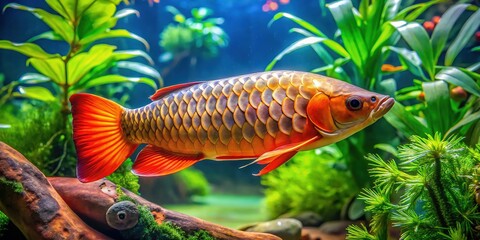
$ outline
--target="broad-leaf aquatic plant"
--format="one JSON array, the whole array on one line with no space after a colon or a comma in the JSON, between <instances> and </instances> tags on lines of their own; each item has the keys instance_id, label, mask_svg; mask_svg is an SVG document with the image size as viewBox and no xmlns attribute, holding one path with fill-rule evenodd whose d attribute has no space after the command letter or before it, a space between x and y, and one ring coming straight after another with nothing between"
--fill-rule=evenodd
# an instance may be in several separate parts
<instances>
[{"instance_id":1,"label":"broad-leaf aquatic plant","mask_svg":"<svg viewBox=\"0 0 480 240\"><path fill-rule=\"evenodd\" d=\"M405 107L401 104L395 104L389 115L384 116L389 122L407 136L414 135L424 136L439 131L443 136L448 137L455 133L462 135L468 134L466 141L473 146L479 142L480 134L480 104L479 100L480 94L480 75L475 72L480 67L479 63L458 63L454 65L459 53L468 46L469 41L480 25L480 12L477 7L470 4L462 3L450 7L443 15L440 21L433 31L431 35L419 24L415 22L396 21L391 23L400 34L403 40L413 51L401 48L391 47L389 49L398 53L402 65L412 73L415 77L413 86L406 87L397 91L396 96L397 101L410 101L421 96L422 101L413 105ZM463 92L460 98L454 96L459 91ZM451 42L447 41L456 33ZM471 65L465 68L459 66ZM469 16L462 19L461 16ZM469 93L469 97L465 92Z\"/></svg>"},{"instance_id":2,"label":"broad-leaf aquatic plant","mask_svg":"<svg viewBox=\"0 0 480 240\"><path fill-rule=\"evenodd\" d=\"M57 95L64 111L68 112L68 97L73 93L104 84L131 82L139 82L149 84L153 89L158 86L151 78L161 81L160 75L154 68L138 62L124 61L140 56L153 65L152 59L142 50L117 50L116 46L108 44L94 44L99 40L122 37L134 39L142 42L148 49L148 43L142 38L124 29L113 29L120 18L139 13L135 10L131 9L116 10L119 0L89 0L85 1L73 0L62 1L56 0L46 0L47 4L53 9L55 13L50 13L45 10L12 3L6 5L4 11L11 8L30 12L52 29L31 38L25 43L14 43L7 40L0 40L0 49L6 49L16 51L29 57L27 63L36 69L39 73L28 73L23 75L18 82L23 85L34 84L51 81L54 95L50 89L38 86L32 87L20 87L19 92L22 96L43 101L55 101ZM64 53L47 53L35 42L40 39L48 39L54 41L65 41L68 45L68 51ZM142 77L129 77L118 74L110 74L111 67L124 68L146 75L152 78Z\"/></svg>"},{"instance_id":3,"label":"broad-leaf aquatic plant","mask_svg":"<svg viewBox=\"0 0 480 240\"><path fill-rule=\"evenodd\" d=\"M397 0L377 1L362 0L356 9L351 0L340 0L326 5L330 11L338 28L337 34L333 38L328 36L321 30L310 23L296 16L282 12L275 15L269 25L283 18L289 19L301 27L289 29L303 37L286 48L274 58L266 68L266 70L272 69L278 61L286 55L303 47L311 47L323 62L322 66L311 71L313 72L323 72L328 76L334 77L370 90L378 89L382 80L382 66L390 53L384 48L394 44L399 38L390 22L400 20L413 21L427 9L440 1L431 1L410 6L401 10L402 2Z\"/></svg>"},{"instance_id":4,"label":"broad-leaf aquatic plant","mask_svg":"<svg viewBox=\"0 0 480 240\"><path fill-rule=\"evenodd\" d=\"M24 43L16 43L6 40L0 40L0 49L4 49L16 51L28 57L27 63L36 69L39 73L26 73L16 82L11 82L10 86L18 87L16 91L12 93L10 87L6 89L8 97L22 97L46 102L55 109L59 106L59 116L51 124L55 126L60 125L58 132L46 133L49 141L43 141L44 148L52 154L56 153L60 156L50 155L51 159L43 159L49 154L43 154L41 159L47 161L41 164L54 163L56 167L45 174L55 174L62 168L61 164L67 162L65 159L75 159L71 131L69 103L68 99L74 93L105 84L120 83L145 83L155 89L161 80L160 74L151 66L129 60L140 57L152 65L153 61L143 50L117 50L117 46L105 43L97 44L97 40L106 40L112 38L131 38L143 43L148 50L148 43L142 38L124 29L113 29L119 19L139 13L135 10L127 8L117 11L117 6L121 0L46 0L47 4L53 11L30 7L14 3L7 4L3 10L15 9L29 12L46 24L51 29L29 39ZM58 42L59 46L67 46L64 52L48 53L35 41L44 39ZM127 77L118 72L122 69L127 69L146 76L147 77ZM37 131L47 126L30 126ZM60 174L73 175L68 171ZM13 142L19 142L12 137ZM56 145L62 146L59 150ZM43 124L48 124L39 120Z\"/></svg>"},{"instance_id":5,"label":"broad-leaf aquatic plant","mask_svg":"<svg viewBox=\"0 0 480 240\"><path fill-rule=\"evenodd\" d=\"M366 202L366 211L371 213L371 218L369 231L365 226L349 226L347 239L388 239L388 230L390 224L401 229L401 238L406 240L413 239L479 239L480 233L475 227L480 224L479 206L475 200L475 193L478 189L480 156L480 145L475 149L469 148L463 143L461 138L452 136L447 139L442 138L438 132L433 136L421 137L413 135L410 139L410 143L398 147L398 160L385 161L377 155L368 155L367 158L371 164L370 174L375 178L374 186L363 190L359 197Z\"/></svg>"},{"instance_id":6,"label":"broad-leaf aquatic plant","mask_svg":"<svg viewBox=\"0 0 480 240\"><path fill-rule=\"evenodd\" d=\"M296 16L286 13L279 13L274 16L269 25L283 18L289 19L300 27L290 28L290 32L298 33L303 37L286 48L274 58L266 68L266 70L272 69L278 61L290 53L304 47L311 47L323 62L318 68L311 70L315 72L322 72L331 77L337 78L364 88L393 95L395 83L394 79L384 79L384 73L381 68L391 52L384 50L389 46L395 44L399 38L391 22L399 20L413 21L430 7L441 0L412 5L401 10L402 1L393 0L383 1L360 0L356 9L351 0L340 0L326 5L330 11L338 28L337 34L333 37L329 37L321 30L310 23ZM382 119L376 123L376 128L369 128L356 134L337 144L343 152L356 183L358 187L363 187L370 181L367 171L368 167L366 161L362 158L366 153L374 151L374 147L377 142L388 141L396 145L394 131Z\"/></svg>"},{"instance_id":7,"label":"broad-leaf aquatic plant","mask_svg":"<svg viewBox=\"0 0 480 240\"><path fill-rule=\"evenodd\" d=\"M192 17L188 18L173 6L167 6L166 10L173 15L173 19L175 23L170 24L161 32L159 45L166 51L159 57L162 62L172 61L171 65L162 73L165 75L181 61L186 58L190 58L190 64L194 66L198 58L209 58L217 56L219 49L228 46L228 36L225 32L219 25L223 24L224 18L209 18L213 14L213 10L208 8L192 8L191 13Z\"/></svg>"}]
</instances>

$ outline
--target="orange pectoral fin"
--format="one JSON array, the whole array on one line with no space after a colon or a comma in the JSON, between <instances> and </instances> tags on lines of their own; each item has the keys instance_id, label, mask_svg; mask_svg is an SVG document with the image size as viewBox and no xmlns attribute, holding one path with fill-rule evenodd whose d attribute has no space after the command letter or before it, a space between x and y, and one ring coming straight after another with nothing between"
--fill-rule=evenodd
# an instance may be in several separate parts
<instances>
[{"instance_id":1,"label":"orange pectoral fin","mask_svg":"<svg viewBox=\"0 0 480 240\"><path fill-rule=\"evenodd\" d=\"M303 147L320 139L320 136L316 136L302 142L285 145L274 150L269 152L267 152L262 155L256 160L246 166L254 163L263 164L269 164L258 173L254 175L259 176L265 174L275 169L287 161L292 157Z\"/></svg>"},{"instance_id":2,"label":"orange pectoral fin","mask_svg":"<svg viewBox=\"0 0 480 240\"><path fill-rule=\"evenodd\" d=\"M260 176L270 172L274 170L284 163L286 162L298 152L299 151L291 151L280 155L272 157L271 159L266 159L264 160L269 160L270 163L263 168L259 173L253 175L256 176Z\"/></svg>"},{"instance_id":3,"label":"orange pectoral fin","mask_svg":"<svg viewBox=\"0 0 480 240\"><path fill-rule=\"evenodd\" d=\"M337 128L335 124L331 115L330 100L328 96L322 93L319 93L312 98L309 102L307 109L307 114L309 118L315 126L325 132L330 133L334 132Z\"/></svg>"},{"instance_id":4,"label":"orange pectoral fin","mask_svg":"<svg viewBox=\"0 0 480 240\"><path fill-rule=\"evenodd\" d=\"M203 159L203 154L190 155L182 154L178 154L165 151L157 147L150 145L148 145L140 152L132 167L132 172L137 175L142 176L150 177L151 176L161 176L171 174L179 171L189 167L199 161Z\"/></svg>"}]
</instances>

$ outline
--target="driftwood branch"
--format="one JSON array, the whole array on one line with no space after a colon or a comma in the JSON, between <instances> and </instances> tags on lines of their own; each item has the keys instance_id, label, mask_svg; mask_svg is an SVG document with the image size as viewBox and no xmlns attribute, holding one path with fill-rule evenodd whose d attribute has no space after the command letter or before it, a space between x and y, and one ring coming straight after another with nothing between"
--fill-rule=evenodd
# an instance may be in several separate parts
<instances>
[{"instance_id":1,"label":"driftwood branch","mask_svg":"<svg viewBox=\"0 0 480 240\"><path fill-rule=\"evenodd\" d=\"M74 213L50 184L42 173L19 153L4 143L0 141L0 210L7 215L10 219L20 230L27 239L109 239L108 237L98 232L86 224Z\"/></svg>"},{"instance_id":2,"label":"driftwood branch","mask_svg":"<svg viewBox=\"0 0 480 240\"><path fill-rule=\"evenodd\" d=\"M27 239L99 239L120 238L121 234L107 224L106 217L107 210L118 201L116 185L107 180L101 180L89 183L81 183L75 178L65 178L55 177L47 179L42 173L19 153L4 143L0 141L0 211L4 212L19 229ZM158 224L169 222L177 226L187 233L191 233L200 230L204 230L217 239L225 239L279 240L280 238L269 234L246 232L224 227L186 215L165 209L138 196L127 190L123 189L124 193L138 204L147 207Z\"/></svg>"},{"instance_id":3,"label":"driftwood branch","mask_svg":"<svg viewBox=\"0 0 480 240\"><path fill-rule=\"evenodd\" d=\"M107 180L100 180L89 183L82 183L74 178L49 178L49 180L57 191L65 200L73 210L83 217L107 229L109 228L105 220L105 214L108 208L115 202L118 197L116 191L116 185ZM124 193L139 204L149 208L157 223L161 224L167 221L176 225L186 232L192 232L200 230L204 230L210 233L214 237L218 239L231 240L240 239L263 240L277 240L281 239L273 235L267 234L241 231L228 228L180 213L168 210L160 206L150 202L123 188Z\"/></svg>"}]
</instances>

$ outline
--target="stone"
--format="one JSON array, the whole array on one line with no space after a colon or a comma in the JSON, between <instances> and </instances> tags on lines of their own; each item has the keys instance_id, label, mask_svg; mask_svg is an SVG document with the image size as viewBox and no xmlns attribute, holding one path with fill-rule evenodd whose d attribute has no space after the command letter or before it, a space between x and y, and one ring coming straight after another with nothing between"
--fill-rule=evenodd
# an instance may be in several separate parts
<instances>
[{"instance_id":1,"label":"stone","mask_svg":"<svg viewBox=\"0 0 480 240\"><path fill-rule=\"evenodd\" d=\"M320 230L325 233L330 234L346 234L346 228L350 225L354 224L355 225L360 225L361 222L359 221L351 221L343 220L339 220L337 221L332 221L326 222L320 226Z\"/></svg>"},{"instance_id":2,"label":"stone","mask_svg":"<svg viewBox=\"0 0 480 240\"><path fill-rule=\"evenodd\" d=\"M318 227L324 223L324 218L320 215L314 212L310 211L306 211L298 214L290 214L292 213L282 215L280 218L293 218L299 220L302 224L303 227Z\"/></svg>"},{"instance_id":3,"label":"stone","mask_svg":"<svg viewBox=\"0 0 480 240\"><path fill-rule=\"evenodd\" d=\"M300 240L301 238L302 223L299 220L291 218L286 218L282 219L278 219L266 222L260 223L249 228L245 231L252 232L269 233L277 236L284 240Z\"/></svg>"}]
</instances>

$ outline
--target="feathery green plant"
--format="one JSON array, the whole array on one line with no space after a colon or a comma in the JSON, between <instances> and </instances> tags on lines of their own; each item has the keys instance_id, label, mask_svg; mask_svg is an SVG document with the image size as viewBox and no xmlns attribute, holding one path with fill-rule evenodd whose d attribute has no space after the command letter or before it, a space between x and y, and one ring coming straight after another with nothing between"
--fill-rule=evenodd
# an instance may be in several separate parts
<instances>
[{"instance_id":1,"label":"feathery green plant","mask_svg":"<svg viewBox=\"0 0 480 240\"><path fill-rule=\"evenodd\" d=\"M476 239L480 238L480 232L474 227L480 225L480 213L474 196L475 192L475 185L480 180L478 172L480 161L480 145L475 149L470 149L462 142L462 138L452 136L445 139L437 132L434 136L428 135L426 137L412 136L409 143L398 147L398 160L385 161L377 155L368 155L367 158L371 164L370 175L375 178L374 186L363 190L359 197L367 205L365 210L371 213L372 217L368 229L364 226L349 226L347 239L388 239L388 230L390 223L401 229L403 239Z\"/></svg>"}]
</instances>

